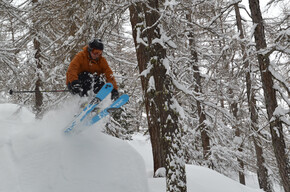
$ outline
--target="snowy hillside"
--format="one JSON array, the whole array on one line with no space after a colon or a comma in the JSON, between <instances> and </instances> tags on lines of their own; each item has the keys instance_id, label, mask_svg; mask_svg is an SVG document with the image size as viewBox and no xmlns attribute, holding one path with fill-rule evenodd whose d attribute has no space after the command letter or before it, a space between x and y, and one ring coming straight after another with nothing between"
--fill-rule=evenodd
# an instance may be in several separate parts
<instances>
[{"instance_id":1,"label":"snowy hillside","mask_svg":"<svg viewBox=\"0 0 290 192\"><path fill-rule=\"evenodd\" d=\"M118 191L123 192L147 192L147 182L144 164L141 157L128 143L103 134L96 129L92 129L88 130L81 135L73 137L69 137L62 134L61 129L65 125L65 121L61 115L60 110L50 114L44 120L34 123L32 115L25 110L21 111L16 119L12 114L16 109L16 106L7 104L0 104L1 111L0 150L0 192L53 192L64 191L77 192L84 191L89 192L91 191L114 192Z\"/></svg>"},{"instance_id":2,"label":"snowy hillside","mask_svg":"<svg viewBox=\"0 0 290 192\"><path fill-rule=\"evenodd\" d=\"M246 179L246 183L252 187L245 186L232 179L218 173L212 170L207 168L194 165L186 165L187 179L187 191L190 192L263 192L263 190L258 189L257 179L255 175L247 175ZM138 152L140 152L142 156L145 161L148 178L149 188L149 192L165 192L165 179L161 178L151 178L153 174L152 168L153 166L151 151L150 145L148 139L144 138L144 136L139 135L135 135L130 143ZM278 188L276 192L280 191Z\"/></svg>"},{"instance_id":3,"label":"snowy hillside","mask_svg":"<svg viewBox=\"0 0 290 192\"><path fill-rule=\"evenodd\" d=\"M97 125L77 136L64 136L61 131L76 111L73 105L67 103L60 109L54 110L45 116L43 120L39 121L35 121L32 114L24 108L16 113L14 112L19 108L12 104L0 104L0 186L0 192L61 192L65 191L76 192L84 191L121 192L165 192L165 178L152 179L152 159L149 141L144 137L139 135L135 136L133 141L127 142L106 135L100 132L102 124ZM262 190L255 189L244 186L233 180L206 168L191 165L187 165L186 169L187 173L188 192L196 191L201 192L262 192Z\"/></svg>"}]
</instances>

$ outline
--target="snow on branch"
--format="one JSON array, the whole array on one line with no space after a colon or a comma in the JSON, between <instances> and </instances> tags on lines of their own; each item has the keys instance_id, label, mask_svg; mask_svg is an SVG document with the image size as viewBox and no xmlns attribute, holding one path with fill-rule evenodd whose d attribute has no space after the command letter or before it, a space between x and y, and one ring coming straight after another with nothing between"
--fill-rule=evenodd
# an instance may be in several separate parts
<instances>
[{"instance_id":1,"label":"snow on branch","mask_svg":"<svg viewBox=\"0 0 290 192\"><path fill-rule=\"evenodd\" d=\"M290 94L290 85L287 81L281 74L276 71L275 70L270 64L269 69L270 73L271 72L273 78L277 80L277 81L281 83L281 84L287 92L289 96Z\"/></svg>"},{"instance_id":2,"label":"snow on branch","mask_svg":"<svg viewBox=\"0 0 290 192\"><path fill-rule=\"evenodd\" d=\"M287 118L287 116L289 117L290 113L290 109L285 109L281 106L279 106L281 105L277 106L270 121L270 122L274 121L278 119L280 120L284 123L289 126L290 124L289 118Z\"/></svg>"},{"instance_id":3,"label":"snow on branch","mask_svg":"<svg viewBox=\"0 0 290 192\"><path fill-rule=\"evenodd\" d=\"M229 9L233 7L232 6L236 4L241 2L241 0L232 0L234 1L230 1L226 7L220 10L222 11L212 19L207 25L207 27L209 27L220 17Z\"/></svg>"}]
</instances>

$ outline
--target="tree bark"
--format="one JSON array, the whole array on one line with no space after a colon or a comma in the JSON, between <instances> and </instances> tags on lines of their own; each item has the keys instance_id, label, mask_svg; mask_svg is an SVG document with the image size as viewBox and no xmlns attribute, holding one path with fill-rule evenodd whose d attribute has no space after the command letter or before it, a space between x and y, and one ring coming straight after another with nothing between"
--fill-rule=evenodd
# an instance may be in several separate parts
<instances>
[{"instance_id":1,"label":"tree bark","mask_svg":"<svg viewBox=\"0 0 290 192\"><path fill-rule=\"evenodd\" d=\"M172 108L174 103L173 92L173 84L164 64L168 61L166 58L166 48L154 40L161 40L161 35L160 28L162 27L159 21L160 15L158 10L159 8L158 1L154 0L148 0L146 4L140 3L136 3L130 7L130 18L132 26L134 39L137 55L139 70L142 74L141 78L144 95L149 131L151 140L154 162L154 172L161 167L165 167L166 171L166 185L167 192L186 192L186 187L185 164L183 157L181 141L182 131L179 121L179 113Z\"/></svg>"},{"instance_id":2,"label":"tree bark","mask_svg":"<svg viewBox=\"0 0 290 192\"><path fill-rule=\"evenodd\" d=\"M269 179L268 171L266 167L265 166L265 160L263 156L263 149L260 144L260 140L258 136L255 135L259 134L258 131L258 115L256 109L256 102L254 90L252 89L252 85L251 72L249 68L250 67L249 62L247 59L246 50L246 48L242 43L241 46L245 68L248 69L246 73L246 77L247 97L251 122L251 129L257 133L252 136L252 137L255 148L256 155L257 161L256 159L258 169L257 170L258 180L260 188L266 191L267 192L271 192L273 191L271 183ZM244 35L243 30L242 21L239 9L238 4L235 4L235 10L236 16L237 26L239 33L239 37L244 40Z\"/></svg>"},{"instance_id":3,"label":"tree bark","mask_svg":"<svg viewBox=\"0 0 290 192\"><path fill-rule=\"evenodd\" d=\"M208 158L210 154L210 138L208 135L208 127L205 125L206 117L204 110L204 107L201 102L197 100L196 102L197 106L198 113L199 119L199 127L201 131L201 137L203 152L203 156L204 160L208 160ZM190 36L189 43L189 47L191 47L191 53L192 59L191 57L192 66L193 72L194 70L195 87L194 89L196 93L198 93L202 94L201 76L200 73L198 65L198 56L196 51L195 50L196 45L195 44L195 39L192 30L189 33L189 38ZM186 17L189 22L192 22L191 18L191 14L187 14Z\"/></svg>"},{"instance_id":4,"label":"tree bark","mask_svg":"<svg viewBox=\"0 0 290 192\"><path fill-rule=\"evenodd\" d=\"M136 49L137 60L138 62L139 72L141 73L147 69L147 66L151 56L149 54L148 49L144 44L137 41L145 36L141 33L145 28L145 23L144 12L142 3L134 3L136 4L129 7L130 13L130 20L132 27L133 31L133 37ZM151 114L150 107L150 95L148 91L147 93L149 78L149 74L148 76L142 75L141 78L141 83L145 101L145 106L147 117L149 131L152 148L154 168L154 173L160 168L165 166L165 160L162 143L160 139L161 135L160 128L158 125L154 126L154 121Z\"/></svg>"},{"instance_id":5,"label":"tree bark","mask_svg":"<svg viewBox=\"0 0 290 192\"><path fill-rule=\"evenodd\" d=\"M285 192L290 192L290 168L289 161L288 157L286 153L286 147L284 139L282 124L281 120L279 118L273 119L273 114L278 105L277 103L276 92L273 86L274 85L271 73L269 70L270 61L268 57L258 52L258 60L261 76L264 93L265 102L267 111L268 119L270 123L270 131L272 138L272 143L279 170L280 175ZM257 51L258 51L267 47L264 31L263 20L261 12L259 5L259 0L249 0L249 4L251 12L253 22L256 26L255 28L254 35L256 46Z\"/></svg>"},{"instance_id":6,"label":"tree bark","mask_svg":"<svg viewBox=\"0 0 290 192\"><path fill-rule=\"evenodd\" d=\"M35 104L36 118L41 118L42 116L42 112L43 96L41 92L40 92L42 85L42 81L39 73L42 67L41 59L41 54L40 43L37 37L37 34L36 29L38 28L37 19L34 19L33 21L34 29L33 27L35 37L34 38L33 43L35 51L34 60L35 58L36 67L36 71L37 79L35 83ZM34 0L31 2L35 3L33 4L38 3L38 0ZM33 16L33 18L36 18L36 16Z\"/></svg>"},{"instance_id":7,"label":"tree bark","mask_svg":"<svg viewBox=\"0 0 290 192\"><path fill-rule=\"evenodd\" d=\"M244 185L246 184L244 172L244 163L242 159L238 158L237 159L238 163L241 170L240 172L239 170L239 182ZM238 103L236 101L232 101L232 103L230 105L231 111L237 122L238 120L239 122L238 111ZM239 125L235 124L234 127L235 131L235 135L237 138L241 138L241 131L239 127ZM239 143L238 151L241 153L243 152L243 144L241 143ZM229 90L232 96L232 98L230 99L234 100L233 97L233 92L231 88L230 90Z\"/></svg>"}]
</instances>

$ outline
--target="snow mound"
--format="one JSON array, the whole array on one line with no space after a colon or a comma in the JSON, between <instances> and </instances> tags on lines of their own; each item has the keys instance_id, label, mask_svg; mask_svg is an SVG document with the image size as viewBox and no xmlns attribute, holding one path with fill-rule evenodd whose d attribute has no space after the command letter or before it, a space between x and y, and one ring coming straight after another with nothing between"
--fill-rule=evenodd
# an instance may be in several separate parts
<instances>
[{"instance_id":1,"label":"snow mound","mask_svg":"<svg viewBox=\"0 0 290 192\"><path fill-rule=\"evenodd\" d=\"M89 192L94 192L98 191L107 192L148 192L148 187L145 166L142 157L126 142L101 133L101 125L97 125L76 136L70 136L64 135L62 131L64 127L71 117L72 112L66 111L70 108L50 112L43 120L24 124L14 124L15 120L11 120L1 121L1 126L10 127L5 130L6 137L0 137L0 192L16 192L20 191L39 192L61 192L65 191L76 192L84 191Z\"/></svg>"},{"instance_id":2,"label":"snow mound","mask_svg":"<svg viewBox=\"0 0 290 192\"><path fill-rule=\"evenodd\" d=\"M3 121L9 120L16 123L18 122L25 123L30 122L34 120L34 116L27 108L14 104L0 104L0 120Z\"/></svg>"},{"instance_id":3,"label":"snow mound","mask_svg":"<svg viewBox=\"0 0 290 192\"><path fill-rule=\"evenodd\" d=\"M186 169L187 175L190 179L187 180L188 191L211 192L209 191L220 192L263 192L263 190L259 189L254 189L241 184L215 171L208 168L203 167L194 165L186 165ZM202 182L202 181L206 181L207 182Z\"/></svg>"},{"instance_id":4,"label":"snow mound","mask_svg":"<svg viewBox=\"0 0 290 192\"><path fill-rule=\"evenodd\" d=\"M236 181L217 172L213 170L208 168L195 165L186 164L187 188L187 192L263 192L263 190L259 189L256 176L246 175L246 182L248 186L243 185ZM149 136L145 136L139 133L132 136L133 140L127 142L133 147L140 153L145 161L147 169L147 173L149 189L150 192L166 192L166 183L165 178L153 178L153 160L150 139L149 141Z\"/></svg>"}]
</instances>

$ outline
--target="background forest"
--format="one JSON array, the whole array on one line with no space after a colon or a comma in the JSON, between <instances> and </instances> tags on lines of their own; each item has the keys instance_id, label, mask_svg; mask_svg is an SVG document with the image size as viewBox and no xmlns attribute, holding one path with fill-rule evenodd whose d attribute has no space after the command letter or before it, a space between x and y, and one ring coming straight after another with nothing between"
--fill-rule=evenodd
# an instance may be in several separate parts
<instances>
[{"instance_id":1,"label":"background forest","mask_svg":"<svg viewBox=\"0 0 290 192\"><path fill-rule=\"evenodd\" d=\"M245 184L245 173L249 171L257 173L260 188L268 192L273 191L273 184L277 182L283 187L285 192L290 192L290 165L289 160L290 132L290 67L289 63L290 43L290 2L286 0L270 0L267 5L267 13L279 10L279 14L274 17L266 17L259 5L259 0L186 0L86 0L80 1L58 0L32 0L24 1L0 0L0 102L16 103L30 108L40 120L49 111L72 96L65 91L65 76L68 65L74 56L94 37L102 38L105 46L104 54L115 75L120 91L130 95L130 102L124 107L122 112L113 116L110 124L106 129L107 133L123 139L130 139L131 133L138 132L150 135L153 153L155 177L166 176L167 191L186 191L185 163L208 167L228 176L235 172L239 174L240 183ZM24 90L34 91L32 93L15 93ZM160 174L160 168L165 168L165 175ZM14 91L13 95L8 94L10 89Z\"/></svg>"}]
</instances>

